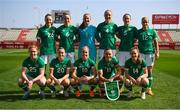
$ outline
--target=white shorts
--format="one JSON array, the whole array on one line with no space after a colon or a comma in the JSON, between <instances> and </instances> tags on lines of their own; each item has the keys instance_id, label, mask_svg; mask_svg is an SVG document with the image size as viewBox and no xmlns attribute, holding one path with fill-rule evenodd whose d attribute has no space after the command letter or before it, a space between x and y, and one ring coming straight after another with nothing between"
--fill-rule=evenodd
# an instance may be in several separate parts
<instances>
[{"instance_id":1,"label":"white shorts","mask_svg":"<svg viewBox=\"0 0 180 110\"><path fill-rule=\"evenodd\" d=\"M98 49L98 58L101 59L103 58L104 54L104 49ZM113 56L117 55L116 54L116 50L112 50Z\"/></svg>"},{"instance_id":2,"label":"white shorts","mask_svg":"<svg viewBox=\"0 0 180 110\"><path fill-rule=\"evenodd\" d=\"M55 58L56 58L56 54L52 54L54 55L42 55L40 56L44 61L45 64L50 64L51 61Z\"/></svg>"},{"instance_id":3,"label":"white shorts","mask_svg":"<svg viewBox=\"0 0 180 110\"><path fill-rule=\"evenodd\" d=\"M66 57L68 57L70 59L72 64L76 61L75 60L74 52L68 52L70 53L66 53Z\"/></svg>"},{"instance_id":4,"label":"white shorts","mask_svg":"<svg viewBox=\"0 0 180 110\"><path fill-rule=\"evenodd\" d=\"M130 57L131 58L130 52L120 51L119 51L118 55L119 65L122 67L126 66L125 65L126 59L127 61Z\"/></svg>"},{"instance_id":5,"label":"white shorts","mask_svg":"<svg viewBox=\"0 0 180 110\"><path fill-rule=\"evenodd\" d=\"M146 60L147 66L153 66L154 64L155 57L154 54L142 54L141 52L141 57L144 58L145 62Z\"/></svg>"}]
</instances>

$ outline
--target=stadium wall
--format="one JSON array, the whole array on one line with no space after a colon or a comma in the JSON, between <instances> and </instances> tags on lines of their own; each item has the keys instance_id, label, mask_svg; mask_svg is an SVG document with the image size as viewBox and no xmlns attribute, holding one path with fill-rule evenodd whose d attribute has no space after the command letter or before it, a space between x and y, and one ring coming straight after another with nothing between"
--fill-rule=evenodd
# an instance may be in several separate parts
<instances>
[{"instance_id":1,"label":"stadium wall","mask_svg":"<svg viewBox=\"0 0 180 110\"><path fill-rule=\"evenodd\" d=\"M29 45L36 44L36 37L37 29L20 29L16 28L12 29L8 29L0 28L0 48L15 48L24 49L29 47ZM158 38L160 49L175 49L179 50L180 48L180 29L158 29L156 30L159 37ZM118 47L120 43L121 42L117 39L116 47ZM79 43L78 43L74 45L76 46L74 47L78 48ZM97 49L99 47L99 43L96 42Z\"/></svg>"}]
</instances>

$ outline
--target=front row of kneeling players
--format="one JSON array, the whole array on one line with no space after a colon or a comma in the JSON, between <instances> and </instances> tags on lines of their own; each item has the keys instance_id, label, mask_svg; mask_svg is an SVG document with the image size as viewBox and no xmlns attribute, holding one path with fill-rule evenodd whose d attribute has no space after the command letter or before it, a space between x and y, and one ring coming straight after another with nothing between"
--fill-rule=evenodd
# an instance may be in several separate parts
<instances>
[{"instance_id":1,"label":"front row of kneeling players","mask_svg":"<svg viewBox=\"0 0 180 110\"><path fill-rule=\"evenodd\" d=\"M64 96L69 96L70 87L75 89L75 94L78 98L81 94L80 87L81 89L82 84L88 84L90 88L89 90L89 94L92 98L95 95L94 90L96 85L98 84L100 89L99 90L99 95L104 96L105 94L103 82L111 82L115 80L119 80L120 89L124 81L125 83L125 87L129 90L128 97L132 96L132 85L138 85L142 87L141 96L142 99L145 99L145 92L149 82L147 78L148 74L147 75L147 70L146 63L140 56L139 50L136 48L132 48L130 52L131 58L126 61L125 66L125 78L121 74L121 68L117 59L113 54L111 49L105 49L103 58L99 61L98 66L98 72L95 66L95 62L89 58L89 50L86 46L82 48L82 57L75 61L74 65L72 65L70 59L66 58L65 55L66 54L64 48L59 48L57 58L53 59L50 65L50 72L49 79L46 80L44 73L44 62L38 55L38 49L35 45L31 45L29 49L30 56L24 60L22 70L22 75L19 79L19 85L25 92L22 98L25 99L29 98L31 88L34 83L38 84L40 88L39 94L42 99L45 98L44 90L46 85L51 89L52 97L55 97L56 93L55 85L63 85L64 89Z\"/></svg>"}]
</instances>

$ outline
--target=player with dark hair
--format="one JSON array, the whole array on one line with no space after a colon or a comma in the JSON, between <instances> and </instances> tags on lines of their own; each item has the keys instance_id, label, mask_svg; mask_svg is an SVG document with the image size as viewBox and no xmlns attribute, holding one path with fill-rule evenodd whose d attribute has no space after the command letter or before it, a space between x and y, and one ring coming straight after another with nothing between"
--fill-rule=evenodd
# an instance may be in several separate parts
<instances>
[{"instance_id":1,"label":"player with dark hair","mask_svg":"<svg viewBox=\"0 0 180 110\"><path fill-rule=\"evenodd\" d=\"M115 58L117 57L113 56L113 53L111 49L105 49L104 52L104 57L99 61L98 66L99 83L99 85L100 89L99 94L102 98L103 97L105 93L104 88L104 87L103 83L106 82L111 82L115 80L118 80L120 84L120 88L121 88L123 81L123 77L121 75L121 69L118 63L120 62Z\"/></svg>"},{"instance_id":2,"label":"player with dark hair","mask_svg":"<svg viewBox=\"0 0 180 110\"><path fill-rule=\"evenodd\" d=\"M69 14L65 13L64 13L63 17L64 21L64 24L57 28L56 32L59 42L59 47L63 47L64 48L66 52L66 55L69 59L70 57L71 63L74 63L74 53L75 49L74 48L74 44L78 39L78 30L75 26L71 25L71 16Z\"/></svg>"},{"instance_id":3,"label":"player with dark hair","mask_svg":"<svg viewBox=\"0 0 180 110\"><path fill-rule=\"evenodd\" d=\"M61 84L64 88L64 92L63 92L65 97L68 97L69 96L68 89L70 84L69 75L71 66L71 62L69 58L66 57L65 49L61 47L60 49L59 47L57 54L58 52L58 57L52 60L52 62L50 64L50 77L47 81L47 84L52 91L51 90L52 94L52 97L55 97L56 95L56 90L54 85L56 84L60 86L61 87ZM59 89L61 90L61 88Z\"/></svg>"},{"instance_id":4,"label":"player with dark hair","mask_svg":"<svg viewBox=\"0 0 180 110\"><path fill-rule=\"evenodd\" d=\"M45 25L38 29L37 36L36 34L37 39L37 43L38 47L40 50L40 57L44 60L45 64L45 68L46 68L46 64L49 64L52 60L53 59L56 57L56 53L55 40L55 33L56 29L53 25L53 21L52 16L51 14L46 14L44 19L45 21Z\"/></svg>"},{"instance_id":5,"label":"player with dark hair","mask_svg":"<svg viewBox=\"0 0 180 110\"><path fill-rule=\"evenodd\" d=\"M137 28L133 26L130 24L131 20L131 15L127 13L123 15L123 20L124 24L123 26L119 26L118 29L118 36L120 40L119 51L118 56L119 62L120 60L119 64L122 68L122 74L124 70L123 71L124 64L125 66L125 61L131 57L130 52L129 54L130 49L134 46L134 42L137 35Z\"/></svg>"},{"instance_id":6,"label":"player with dark hair","mask_svg":"<svg viewBox=\"0 0 180 110\"><path fill-rule=\"evenodd\" d=\"M144 99L146 98L146 94L145 92L149 84L148 78L146 77L148 77L147 68L145 60L141 58L138 48L134 47L133 47L130 52L131 56L132 57L128 59L125 63L125 74L126 78L125 85L128 90L129 90L128 94L128 98L132 97L132 87L133 85L137 85L142 86L141 94L141 98Z\"/></svg>"}]
</instances>

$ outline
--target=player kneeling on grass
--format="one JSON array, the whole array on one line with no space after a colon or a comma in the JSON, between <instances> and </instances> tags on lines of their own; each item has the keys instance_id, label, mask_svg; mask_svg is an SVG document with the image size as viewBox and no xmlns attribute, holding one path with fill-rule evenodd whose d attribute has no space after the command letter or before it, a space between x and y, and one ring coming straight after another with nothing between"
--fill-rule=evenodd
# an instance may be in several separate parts
<instances>
[{"instance_id":1,"label":"player kneeling on grass","mask_svg":"<svg viewBox=\"0 0 180 110\"><path fill-rule=\"evenodd\" d=\"M58 57L52 60L52 62L50 64L50 77L47 81L47 84L50 89L51 89L52 97L56 97L56 90L54 84L60 85L59 86L59 87L64 86L64 92L63 92L65 97L68 97L69 96L68 89L70 84L69 75L70 70L71 66L71 62L69 58L65 57L66 56L65 49L61 47L58 50Z\"/></svg>"},{"instance_id":2,"label":"player kneeling on grass","mask_svg":"<svg viewBox=\"0 0 180 110\"><path fill-rule=\"evenodd\" d=\"M121 73L121 69L119 65L118 66L119 62L113 54L111 49L105 49L104 53L104 57L99 61L98 66L99 83L100 91L99 90L99 95L102 97L104 97L105 93L104 86L104 82L111 82L115 80L118 80L119 81L119 85L121 89L123 82L123 78L120 73Z\"/></svg>"},{"instance_id":3,"label":"player kneeling on grass","mask_svg":"<svg viewBox=\"0 0 180 110\"><path fill-rule=\"evenodd\" d=\"M30 94L30 90L31 90L34 83L37 83L39 86L41 91L39 92L40 98L44 99L45 97L44 92L46 81L46 79L44 75L44 71L45 71L44 69L45 65L43 60L37 55L38 53L38 51L37 46L33 45L32 44L29 48L29 50L30 56L24 60L23 65L22 63L23 68L22 66L22 71L21 75L22 75L18 82L19 86L20 87L25 91L24 96L23 95L22 99L26 99L28 98Z\"/></svg>"},{"instance_id":4,"label":"player kneeling on grass","mask_svg":"<svg viewBox=\"0 0 180 110\"><path fill-rule=\"evenodd\" d=\"M147 76L148 78L147 68L145 60L141 58L139 51L137 48L133 47L130 52L131 56L131 58L126 61L125 64L125 74L126 78L125 85L128 90L129 90L128 94L128 98L132 97L132 86L133 84L137 85L142 86L141 94L141 98L144 99L146 98L146 96L145 92L148 86L149 82Z\"/></svg>"},{"instance_id":5,"label":"player kneeling on grass","mask_svg":"<svg viewBox=\"0 0 180 110\"><path fill-rule=\"evenodd\" d=\"M88 84L90 86L90 90L89 95L92 97L94 97L95 93L94 95L94 90L96 83L97 85L97 80L96 75L97 77L95 63L92 59L89 58L89 48L86 46L82 48L81 53L82 57L75 61L74 66L74 72L72 74L71 84L73 85L76 91L75 92L76 97L79 97L81 95L80 90L80 86L82 86L82 84Z\"/></svg>"}]
</instances>

